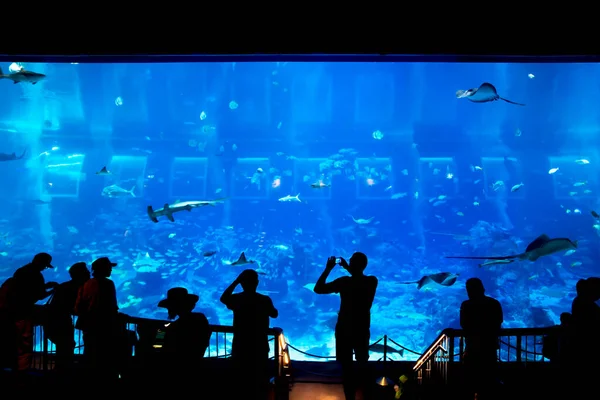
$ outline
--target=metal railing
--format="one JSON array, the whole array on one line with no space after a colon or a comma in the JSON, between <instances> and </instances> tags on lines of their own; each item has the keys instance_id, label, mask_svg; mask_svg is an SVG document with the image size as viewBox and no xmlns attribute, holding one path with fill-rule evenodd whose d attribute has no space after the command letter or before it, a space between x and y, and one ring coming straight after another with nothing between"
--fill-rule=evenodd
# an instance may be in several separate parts
<instances>
[{"instance_id":1,"label":"metal railing","mask_svg":"<svg viewBox=\"0 0 600 400\"><path fill-rule=\"evenodd\" d=\"M429 383L442 384L447 384L451 378L456 366L462 364L465 344L463 330L450 328L443 331L415 363L413 371L417 373L417 380L419 384ZM533 363L548 362L549 360L542 355L542 347L543 337L552 333L554 327L546 328L509 328L500 330L498 356L499 361L505 363Z\"/></svg>"},{"instance_id":2,"label":"metal railing","mask_svg":"<svg viewBox=\"0 0 600 400\"><path fill-rule=\"evenodd\" d=\"M45 371L53 369L55 365L56 346L44 335L44 329L42 325L34 327L34 347L35 355L31 368ZM215 325L209 325L212 334L204 357L213 359L220 358L228 358L231 354L231 344L234 333L233 326ZM269 358L274 361L275 367L274 379L281 378L284 368L288 368L290 364L289 351L281 328L269 328L267 335L269 336L270 348ZM145 328L151 331L155 328L154 332L162 327L166 326L173 321L169 321L132 317L126 317L125 321L127 333L132 337L132 357L136 355L136 349L141 340L140 330ZM84 345L82 331L75 329L75 356L82 355L84 351ZM162 345L158 344L153 346L158 351ZM77 322L75 317L73 323Z\"/></svg>"}]
</instances>

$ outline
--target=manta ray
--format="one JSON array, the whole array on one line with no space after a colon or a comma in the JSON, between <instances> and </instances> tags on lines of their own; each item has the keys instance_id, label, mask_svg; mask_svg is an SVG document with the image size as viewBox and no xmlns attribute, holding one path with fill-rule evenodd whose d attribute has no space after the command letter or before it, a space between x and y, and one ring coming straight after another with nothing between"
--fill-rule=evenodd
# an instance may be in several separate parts
<instances>
[{"instance_id":1,"label":"manta ray","mask_svg":"<svg viewBox=\"0 0 600 400\"><path fill-rule=\"evenodd\" d=\"M12 161L21 159L25 156L26 152L26 149L20 156L16 156L16 155L14 152L10 154L6 153L0 153L0 162L8 161Z\"/></svg>"},{"instance_id":2,"label":"manta ray","mask_svg":"<svg viewBox=\"0 0 600 400\"><path fill-rule=\"evenodd\" d=\"M545 234L542 234L530 243L526 248L525 252L520 254L503 256L488 256L484 257L470 256L448 256L444 258L457 259L493 260L524 260L535 261L541 257L556 253L562 251L573 249L577 249L577 241L572 241L567 238L556 238L552 239Z\"/></svg>"},{"instance_id":3,"label":"manta ray","mask_svg":"<svg viewBox=\"0 0 600 400\"><path fill-rule=\"evenodd\" d=\"M439 273L428 275L423 276L419 281L400 282L400 284L417 284L417 289L421 290L420 289L425 286L433 282L434 282L442 286L448 287L454 285L457 279L459 274L456 274L448 272Z\"/></svg>"},{"instance_id":4,"label":"manta ray","mask_svg":"<svg viewBox=\"0 0 600 400\"><path fill-rule=\"evenodd\" d=\"M481 84L478 88L474 88L466 90L459 90L455 93L457 98L467 98L469 101L477 103L483 103L495 101L502 100L508 103L517 105L521 106L525 106L525 104L515 102L502 97L498 94L496 88L491 84L486 82Z\"/></svg>"},{"instance_id":5,"label":"manta ray","mask_svg":"<svg viewBox=\"0 0 600 400\"><path fill-rule=\"evenodd\" d=\"M233 266L249 264L253 264L256 262L253 260L247 260L245 254L245 252L242 252L239 257L237 261L231 263L230 265Z\"/></svg>"}]
</instances>

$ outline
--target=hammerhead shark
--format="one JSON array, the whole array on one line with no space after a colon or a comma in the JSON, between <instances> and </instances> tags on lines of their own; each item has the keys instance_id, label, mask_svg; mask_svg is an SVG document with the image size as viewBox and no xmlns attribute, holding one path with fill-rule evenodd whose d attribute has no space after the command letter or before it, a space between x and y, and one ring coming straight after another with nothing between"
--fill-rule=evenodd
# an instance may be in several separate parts
<instances>
[{"instance_id":1,"label":"hammerhead shark","mask_svg":"<svg viewBox=\"0 0 600 400\"><path fill-rule=\"evenodd\" d=\"M459 90L455 93L457 98L467 98L470 102L483 103L490 102L500 100L502 100L508 103L517 105L521 106L525 106L525 104L515 102L502 97L498 94L496 88L491 84L486 82L481 84L478 88L474 88L466 90Z\"/></svg>"},{"instance_id":2,"label":"hammerhead shark","mask_svg":"<svg viewBox=\"0 0 600 400\"><path fill-rule=\"evenodd\" d=\"M483 257L471 256L448 256L444 258L453 259L464 259L487 260L524 260L535 261L541 257L550 255L562 251L573 249L577 249L577 241L572 241L567 238L556 238L552 239L545 234L542 234L530 243L526 248L525 252L520 254L503 256L487 256Z\"/></svg>"},{"instance_id":3,"label":"hammerhead shark","mask_svg":"<svg viewBox=\"0 0 600 400\"><path fill-rule=\"evenodd\" d=\"M10 154L6 153L0 153L0 162L8 161L12 161L21 159L25 156L26 152L26 149L21 155L17 157L15 152L14 154L14 152Z\"/></svg>"},{"instance_id":4,"label":"hammerhead shark","mask_svg":"<svg viewBox=\"0 0 600 400\"><path fill-rule=\"evenodd\" d=\"M206 201L192 201L180 202L169 205L167 202L161 209L154 210L152 206L147 206L147 213L151 221L157 224L159 216L166 216L170 222L175 222L173 215L174 213L184 211L190 211L194 208L206 206L215 206L219 203L224 203L225 198L221 198L216 200Z\"/></svg>"},{"instance_id":5,"label":"hammerhead shark","mask_svg":"<svg viewBox=\"0 0 600 400\"><path fill-rule=\"evenodd\" d=\"M434 282L440 285L448 287L454 285L457 279L459 274L456 274L448 272L439 273L428 275L423 276L419 281L400 282L400 284L417 284L417 289L419 290L423 287L433 282Z\"/></svg>"}]
</instances>

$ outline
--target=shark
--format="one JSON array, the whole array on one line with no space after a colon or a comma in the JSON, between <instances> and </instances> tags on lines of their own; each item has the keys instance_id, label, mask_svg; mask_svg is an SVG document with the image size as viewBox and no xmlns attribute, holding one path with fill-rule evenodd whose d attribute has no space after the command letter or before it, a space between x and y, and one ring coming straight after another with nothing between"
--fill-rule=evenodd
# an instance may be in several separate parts
<instances>
[{"instance_id":1,"label":"shark","mask_svg":"<svg viewBox=\"0 0 600 400\"><path fill-rule=\"evenodd\" d=\"M499 261L506 260L528 260L533 262L537 260L541 257L547 256L559 252L573 249L577 249L577 241L572 241L567 238L557 238L551 239L547 234L542 234L534 240L526 247L525 252L519 254L503 256L447 256L444 258L455 259L493 260ZM491 265L491 263L484 263L479 266Z\"/></svg>"},{"instance_id":2,"label":"shark","mask_svg":"<svg viewBox=\"0 0 600 400\"><path fill-rule=\"evenodd\" d=\"M233 266L250 264L254 264L256 262L253 260L248 260L245 255L245 252L242 252L239 257L236 261L231 263L230 265Z\"/></svg>"},{"instance_id":3,"label":"shark","mask_svg":"<svg viewBox=\"0 0 600 400\"><path fill-rule=\"evenodd\" d=\"M474 88L466 90L459 90L456 92L456 96L458 99L463 98L467 98L469 101L477 103L483 103L495 101L502 100L508 103L521 106L525 106L525 104L515 102L502 97L498 94L496 88L490 83L485 82L481 84L478 88Z\"/></svg>"},{"instance_id":4,"label":"shark","mask_svg":"<svg viewBox=\"0 0 600 400\"><path fill-rule=\"evenodd\" d=\"M300 193L295 196L288 195L284 197L278 199L278 201L283 202L301 202L301 200L299 198Z\"/></svg>"},{"instance_id":5,"label":"shark","mask_svg":"<svg viewBox=\"0 0 600 400\"><path fill-rule=\"evenodd\" d=\"M26 152L26 149L20 156L16 156L16 152L15 154L14 152L10 154L6 153L0 153L0 162L8 161L12 161L21 159L25 156Z\"/></svg>"},{"instance_id":6,"label":"shark","mask_svg":"<svg viewBox=\"0 0 600 400\"><path fill-rule=\"evenodd\" d=\"M30 83L34 85L38 82L46 78L46 75L26 70L22 68L19 71L7 74L4 74L0 67L0 79L7 79L12 80L15 85L19 83L24 82Z\"/></svg>"},{"instance_id":7,"label":"shark","mask_svg":"<svg viewBox=\"0 0 600 400\"><path fill-rule=\"evenodd\" d=\"M433 274L423 276L419 281L400 282L400 284L417 284L417 289L419 290L423 287L433 282L439 284L439 285L448 287L454 285L459 275L454 273L446 272L439 273Z\"/></svg>"},{"instance_id":8,"label":"shark","mask_svg":"<svg viewBox=\"0 0 600 400\"><path fill-rule=\"evenodd\" d=\"M173 214L177 212L184 211L190 211L194 208L206 206L214 206L219 203L224 203L225 197L220 199L210 201L191 201L174 203L170 205L167 202L162 208L155 210L150 204L147 208L147 212L149 217L153 222L157 223L160 216L165 216L172 222L174 222Z\"/></svg>"}]
</instances>

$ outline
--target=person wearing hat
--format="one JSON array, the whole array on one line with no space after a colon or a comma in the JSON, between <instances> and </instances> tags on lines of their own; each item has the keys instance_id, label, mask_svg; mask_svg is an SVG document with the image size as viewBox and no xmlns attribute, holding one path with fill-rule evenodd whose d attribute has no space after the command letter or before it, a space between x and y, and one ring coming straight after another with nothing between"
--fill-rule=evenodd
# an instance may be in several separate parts
<instances>
[{"instance_id":1,"label":"person wearing hat","mask_svg":"<svg viewBox=\"0 0 600 400\"><path fill-rule=\"evenodd\" d=\"M278 318L278 312L269 296L257 293L257 288L259 281L257 271L250 269L243 271L229 287L223 293L220 300L227 308L233 311L233 324L234 336L232 342L231 358L239 372L238 374L245 380L241 385L249 391L248 398L259 400L266 399L269 380L268 369L268 363L269 347L268 340L269 318ZM232 293L238 285L242 286L243 292L235 294Z\"/></svg>"},{"instance_id":2,"label":"person wearing hat","mask_svg":"<svg viewBox=\"0 0 600 400\"><path fill-rule=\"evenodd\" d=\"M16 270L7 286L7 306L11 311L11 317L14 323L17 347L17 370L26 371L30 369L33 356L34 342L33 344L34 327L41 318L41 306L36 306L37 302L46 298L52 294L54 289L58 285L55 281L46 283L42 271L48 268L52 268L52 257L47 253L40 253L35 255L31 262Z\"/></svg>"},{"instance_id":3,"label":"person wearing hat","mask_svg":"<svg viewBox=\"0 0 600 400\"><path fill-rule=\"evenodd\" d=\"M177 319L169 325L166 329L162 351L166 356L170 371L178 377L187 372L193 373L194 381L200 374L186 367L190 360L195 364L203 358L208 347L211 334L208 320L203 313L193 311L199 299L198 295L188 293L188 289L181 287L176 287L168 290L167 297L158 303L158 307L167 309L169 319Z\"/></svg>"},{"instance_id":4,"label":"person wearing hat","mask_svg":"<svg viewBox=\"0 0 600 400\"><path fill-rule=\"evenodd\" d=\"M71 279L58 285L48 303L48 312L47 321L44 327L44 335L56 345L56 360L55 369L60 371L69 369L72 364L75 349L73 318L72 318L79 289L90 279L90 273L85 262L79 262L72 265L68 271Z\"/></svg>"},{"instance_id":5,"label":"person wearing hat","mask_svg":"<svg viewBox=\"0 0 600 400\"><path fill-rule=\"evenodd\" d=\"M79 291L75 305L75 313L78 317L75 327L83 332L84 348L84 357L86 365L95 378L108 382L116 380L118 376L118 367L115 362L118 339L117 331L119 327L116 289L113 281L109 279L113 269L117 264L110 261L108 257L102 257L95 260L92 264L92 278L86 281Z\"/></svg>"}]
</instances>

